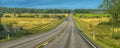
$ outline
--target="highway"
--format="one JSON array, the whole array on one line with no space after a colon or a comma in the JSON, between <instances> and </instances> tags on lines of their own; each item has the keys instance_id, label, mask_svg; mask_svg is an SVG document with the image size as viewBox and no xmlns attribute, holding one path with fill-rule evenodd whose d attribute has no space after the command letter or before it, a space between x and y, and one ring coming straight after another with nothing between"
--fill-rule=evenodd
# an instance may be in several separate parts
<instances>
[{"instance_id":1,"label":"highway","mask_svg":"<svg viewBox=\"0 0 120 48\"><path fill-rule=\"evenodd\" d=\"M73 20L72 15L73 14L70 14L67 20L66 20L58 26L55 28L42 34L33 35L29 36L14 40L2 43L0 43L0 48L100 48L96 46L95 43L91 42L91 40L90 40L78 29Z\"/></svg>"}]
</instances>

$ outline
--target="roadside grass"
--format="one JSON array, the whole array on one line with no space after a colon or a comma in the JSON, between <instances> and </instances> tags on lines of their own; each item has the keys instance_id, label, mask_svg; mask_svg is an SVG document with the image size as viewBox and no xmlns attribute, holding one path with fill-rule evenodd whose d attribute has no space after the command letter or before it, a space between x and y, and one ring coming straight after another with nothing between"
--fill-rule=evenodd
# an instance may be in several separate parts
<instances>
[{"instance_id":1,"label":"roadside grass","mask_svg":"<svg viewBox=\"0 0 120 48\"><path fill-rule=\"evenodd\" d=\"M64 18L57 20L53 18L2 18L2 22L4 25L5 26L6 26L6 29L10 27L7 27L6 25L10 22L14 23L13 24L13 25L12 29L14 27L23 26L23 30L17 30L17 31L14 29L10 30L10 32L6 32L6 31L0 33L1 38L0 41L1 42L6 42L7 41L16 39L30 35L37 34L41 34L45 32L46 31L50 30L54 28L60 24L66 19ZM8 36L6 35L10 34L10 39L8 39Z\"/></svg>"},{"instance_id":2,"label":"roadside grass","mask_svg":"<svg viewBox=\"0 0 120 48\"><path fill-rule=\"evenodd\" d=\"M106 25L102 26L104 25L98 26L98 24L102 22L106 22L110 20L106 18L107 19L101 19L103 20L99 22L99 20L102 18L95 18L97 19L93 18L82 18L74 17L74 19L76 23L80 30L82 30L85 35L87 35L87 37L88 37L95 42L101 46L103 47L101 48L120 48L120 31L116 31L114 35L115 35L115 38L113 39L112 40L111 35L112 31L111 30L110 31L111 27ZM120 30L118 27L116 30Z\"/></svg>"}]
</instances>

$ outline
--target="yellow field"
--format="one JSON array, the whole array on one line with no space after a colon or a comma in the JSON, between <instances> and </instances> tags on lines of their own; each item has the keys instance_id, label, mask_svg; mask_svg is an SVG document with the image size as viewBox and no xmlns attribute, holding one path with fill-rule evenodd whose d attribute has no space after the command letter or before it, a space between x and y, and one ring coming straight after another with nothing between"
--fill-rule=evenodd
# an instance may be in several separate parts
<instances>
[{"instance_id":1,"label":"yellow field","mask_svg":"<svg viewBox=\"0 0 120 48\"><path fill-rule=\"evenodd\" d=\"M29 29L37 26L38 25L42 25L47 24L56 20L57 19L49 18L2 18L2 22L4 25L9 23L13 23L13 27L21 26L25 28L25 29Z\"/></svg>"},{"instance_id":2,"label":"yellow field","mask_svg":"<svg viewBox=\"0 0 120 48\"><path fill-rule=\"evenodd\" d=\"M109 20L109 18L82 18L78 20L81 20L90 24L94 26L97 26L99 23L104 22L108 22ZM116 32L120 31L120 28L114 28L115 33ZM112 28L111 29L112 31Z\"/></svg>"},{"instance_id":3,"label":"yellow field","mask_svg":"<svg viewBox=\"0 0 120 48\"><path fill-rule=\"evenodd\" d=\"M42 25L40 26L47 24L56 20L55 18L15 18L20 15L19 14L4 14L2 19L2 23L5 25L6 24L13 23L13 25L14 27L19 26L21 26L25 28L25 29L29 29L39 25ZM60 16L66 16L67 18L68 14L51 14L37 13L22 13L21 16L31 16L38 17L42 17L46 15L51 16L49 17ZM5 17L12 17L10 18L3 18ZM15 17L15 15L16 15L16 16Z\"/></svg>"},{"instance_id":4,"label":"yellow field","mask_svg":"<svg viewBox=\"0 0 120 48\"><path fill-rule=\"evenodd\" d=\"M67 14L45 14L41 13L43 14L39 13L22 13L21 16L39 16L40 17L44 15L54 16L57 15L61 15L62 16L63 15L67 17L69 15ZM4 14L3 17L10 16L10 17L14 17L14 14ZM19 16L17 13L16 16Z\"/></svg>"},{"instance_id":5,"label":"yellow field","mask_svg":"<svg viewBox=\"0 0 120 48\"><path fill-rule=\"evenodd\" d=\"M78 19L81 20L90 24L94 26L96 26L100 23L102 22L106 22L109 21L109 18L82 18Z\"/></svg>"}]
</instances>

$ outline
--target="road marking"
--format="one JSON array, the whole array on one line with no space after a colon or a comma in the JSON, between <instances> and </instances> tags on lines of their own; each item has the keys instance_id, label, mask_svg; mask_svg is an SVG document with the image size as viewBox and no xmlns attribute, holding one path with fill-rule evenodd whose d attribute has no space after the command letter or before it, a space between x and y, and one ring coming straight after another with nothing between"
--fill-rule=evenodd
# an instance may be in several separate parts
<instances>
[{"instance_id":1,"label":"road marking","mask_svg":"<svg viewBox=\"0 0 120 48\"><path fill-rule=\"evenodd\" d=\"M55 35L47 40L46 40L35 47L35 48L39 48L46 45L50 42L57 38L57 37L61 35L61 33L64 33L62 32L58 33L57 35Z\"/></svg>"},{"instance_id":2,"label":"road marking","mask_svg":"<svg viewBox=\"0 0 120 48\"><path fill-rule=\"evenodd\" d=\"M64 33L64 29L63 28L62 32L59 33L55 35L47 40L44 41L36 46L35 48L41 48L41 47L46 45L50 42L57 38ZM69 23L67 23L65 27L66 28L67 27Z\"/></svg>"}]
</instances>

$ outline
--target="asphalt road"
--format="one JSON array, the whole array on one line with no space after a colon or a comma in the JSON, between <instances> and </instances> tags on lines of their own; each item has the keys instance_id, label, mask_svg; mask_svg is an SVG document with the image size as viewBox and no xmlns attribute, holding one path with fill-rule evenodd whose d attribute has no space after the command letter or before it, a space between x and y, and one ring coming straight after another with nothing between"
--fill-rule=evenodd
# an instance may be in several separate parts
<instances>
[{"instance_id":1,"label":"asphalt road","mask_svg":"<svg viewBox=\"0 0 120 48\"><path fill-rule=\"evenodd\" d=\"M29 36L14 40L2 43L0 43L0 48L36 48L36 46L38 46L45 42L47 43L37 48L96 48L96 46L92 43L90 43L92 42L86 39L88 38L84 37L84 35L79 30L75 24L72 18L72 14L70 14L70 15L67 20L66 20L61 24L57 27L53 29L42 34L33 35ZM48 39L52 39L50 38L54 38L48 42L45 41L48 41ZM60 36L57 35L58 33L59 35Z\"/></svg>"},{"instance_id":2,"label":"asphalt road","mask_svg":"<svg viewBox=\"0 0 120 48\"><path fill-rule=\"evenodd\" d=\"M41 47L42 48L98 48L93 46L85 40L81 34L82 34L77 27L74 22L72 18L72 14L71 14L68 20L69 23L63 34L59 37L46 45Z\"/></svg>"}]
</instances>

